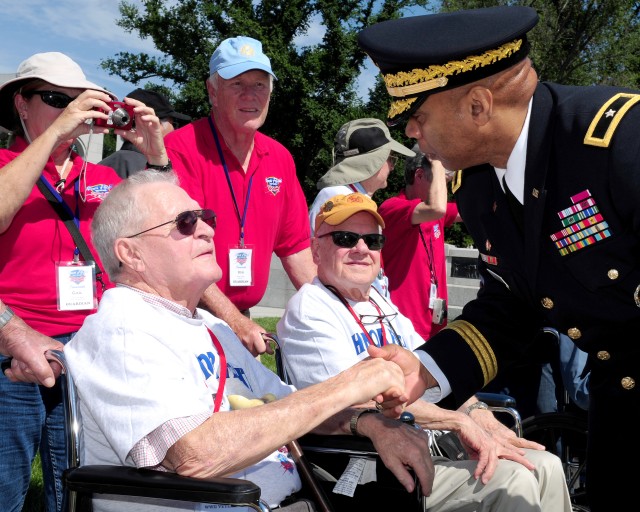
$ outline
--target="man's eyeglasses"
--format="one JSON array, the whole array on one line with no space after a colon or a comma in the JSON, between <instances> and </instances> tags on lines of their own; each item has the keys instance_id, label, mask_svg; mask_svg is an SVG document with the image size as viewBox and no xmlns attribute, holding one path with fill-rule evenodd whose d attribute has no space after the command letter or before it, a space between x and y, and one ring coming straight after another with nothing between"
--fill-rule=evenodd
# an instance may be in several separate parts
<instances>
[{"instance_id":1,"label":"man's eyeglasses","mask_svg":"<svg viewBox=\"0 0 640 512\"><path fill-rule=\"evenodd\" d=\"M399 157L398 155L390 154L387 160L394 168L396 166L399 159Z\"/></svg>"},{"instance_id":2,"label":"man's eyeglasses","mask_svg":"<svg viewBox=\"0 0 640 512\"><path fill-rule=\"evenodd\" d=\"M34 95L39 95L43 102L51 107L59 109L63 109L67 107L71 101L75 99L62 92L46 90L34 90L22 93L23 96L27 97L31 97Z\"/></svg>"},{"instance_id":3,"label":"man's eyeglasses","mask_svg":"<svg viewBox=\"0 0 640 512\"><path fill-rule=\"evenodd\" d=\"M216 229L216 214L211 209L204 209L202 210L184 211L177 215L175 219L161 224L127 237L125 238L132 238L168 224L175 223L177 229L182 236L191 236L195 232L198 219L200 219L212 228Z\"/></svg>"},{"instance_id":4,"label":"man's eyeglasses","mask_svg":"<svg viewBox=\"0 0 640 512\"><path fill-rule=\"evenodd\" d=\"M381 322L386 319L390 323L396 316L397 318L398 312L395 313L379 315L358 315L363 325L370 325Z\"/></svg>"},{"instance_id":5,"label":"man's eyeglasses","mask_svg":"<svg viewBox=\"0 0 640 512\"><path fill-rule=\"evenodd\" d=\"M327 236L331 236L334 244L339 247L346 248L352 248L356 246L360 238L362 238L369 250L380 251L383 247L386 239L384 235L375 233L367 234L360 234L348 231L333 231L320 236L317 238L322 238Z\"/></svg>"}]
</instances>

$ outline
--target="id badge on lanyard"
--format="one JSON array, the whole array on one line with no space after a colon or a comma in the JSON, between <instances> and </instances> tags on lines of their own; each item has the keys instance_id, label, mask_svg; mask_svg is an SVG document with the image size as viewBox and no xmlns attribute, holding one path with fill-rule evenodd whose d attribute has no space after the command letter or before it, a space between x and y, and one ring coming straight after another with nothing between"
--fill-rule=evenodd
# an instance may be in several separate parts
<instances>
[{"instance_id":1,"label":"id badge on lanyard","mask_svg":"<svg viewBox=\"0 0 640 512\"><path fill-rule=\"evenodd\" d=\"M230 286L252 286L253 282L252 261L253 247L248 245L242 247L239 245L229 248L229 282Z\"/></svg>"},{"instance_id":2,"label":"id badge on lanyard","mask_svg":"<svg viewBox=\"0 0 640 512\"><path fill-rule=\"evenodd\" d=\"M56 279L57 307L59 311L82 310L97 309L96 275L96 264L92 261L58 261L56 264Z\"/></svg>"}]
</instances>

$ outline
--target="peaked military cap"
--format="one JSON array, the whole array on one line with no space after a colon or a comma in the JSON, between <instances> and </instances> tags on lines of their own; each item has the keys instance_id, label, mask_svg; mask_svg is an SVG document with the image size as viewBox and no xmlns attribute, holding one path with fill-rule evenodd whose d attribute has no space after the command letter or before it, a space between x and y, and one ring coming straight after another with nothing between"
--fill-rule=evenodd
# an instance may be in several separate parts
<instances>
[{"instance_id":1,"label":"peaked military cap","mask_svg":"<svg viewBox=\"0 0 640 512\"><path fill-rule=\"evenodd\" d=\"M458 87L476 81L504 70L522 60L528 55L529 49L526 33L536 25L539 17L533 8L519 6L501 6L410 17L382 22L363 29L358 35L358 44L371 58L382 74L388 91L393 98L387 121L390 126L407 120L420 106L429 95Z\"/></svg>"}]
</instances>

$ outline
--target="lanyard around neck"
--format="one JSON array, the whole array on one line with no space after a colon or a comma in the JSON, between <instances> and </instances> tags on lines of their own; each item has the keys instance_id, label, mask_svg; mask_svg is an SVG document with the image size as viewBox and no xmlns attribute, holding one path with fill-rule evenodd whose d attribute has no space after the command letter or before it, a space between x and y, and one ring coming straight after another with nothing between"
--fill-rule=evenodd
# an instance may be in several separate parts
<instances>
[{"instance_id":1,"label":"lanyard around neck","mask_svg":"<svg viewBox=\"0 0 640 512\"><path fill-rule=\"evenodd\" d=\"M429 243L430 251L427 246L421 225L418 225L420 236L425 250L427 255L427 260L432 282L437 286L438 285L436 272L435 271L435 267L433 257L433 251L432 238L429 239Z\"/></svg>"},{"instance_id":2,"label":"lanyard around neck","mask_svg":"<svg viewBox=\"0 0 640 512\"><path fill-rule=\"evenodd\" d=\"M68 214L72 219L79 231L80 223L79 202L79 179L75 180L74 185L74 193L76 205L75 208L75 212L71 210L71 207L66 203L61 195L55 187L46 179L44 175L41 175L39 179L44 186L51 192L51 194L55 199ZM74 260L78 259L80 252L78 247L76 246L74 250Z\"/></svg>"},{"instance_id":3,"label":"lanyard around neck","mask_svg":"<svg viewBox=\"0 0 640 512\"><path fill-rule=\"evenodd\" d=\"M211 115L208 118L209 123L224 172L234 205L235 209L240 225L240 238L239 243L240 247L244 247L244 229L248 207L253 177L253 173L250 177L242 215L241 217L238 204L232 184L230 176L217 133Z\"/></svg>"},{"instance_id":4,"label":"lanyard around neck","mask_svg":"<svg viewBox=\"0 0 640 512\"><path fill-rule=\"evenodd\" d=\"M207 327L210 337L219 357L219 370L218 389L215 396L214 405L214 413L219 411L222 400L227 374L227 367L225 354L221 344L213 332Z\"/></svg>"},{"instance_id":5,"label":"lanyard around neck","mask_svg":"<svg viewBox=\"0 0 640 512\"><path fill-rule=\"evenodd\" d=\"M374 341L359 316L351 306L346 299L336 288L331 285L325 285L325 287L331 291L341 302L345 306L361 329L371 345L375 345ZM386 330L383 321L383 316L381 309L375 301L370 296L369 301L377 311L381 329L382 345L386 345L388 343L386 337Z\"/></svg>"}]
</instances>

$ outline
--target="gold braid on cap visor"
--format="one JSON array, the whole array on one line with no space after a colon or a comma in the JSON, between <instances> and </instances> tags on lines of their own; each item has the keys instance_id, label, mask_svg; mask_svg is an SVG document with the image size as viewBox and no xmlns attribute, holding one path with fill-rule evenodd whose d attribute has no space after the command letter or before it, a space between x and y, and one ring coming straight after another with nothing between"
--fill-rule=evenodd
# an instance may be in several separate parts
<instances>
[{"instance_id":1,"label":"gold braid on cap visor","mask_svg":"<svg viewBox=\"0 0 640 512\"><path fill-rule=\"evenodd\" d=\"M406 96L414 95L437 88L446 86L448 82L448 76L460 74L490 65L509 57L518 51L523 43L523 39L517 39L492 50L487 51L480 55L474 55L458 61L451 61L442 65L432 65L425 69L417 68L410 71L403 71L393 74L384 74L384 80L391 97L403 99L394 100L387 116L392 118L406 111L416 101L417 97L406 98Z\"/></svg>"}]
</instances>

